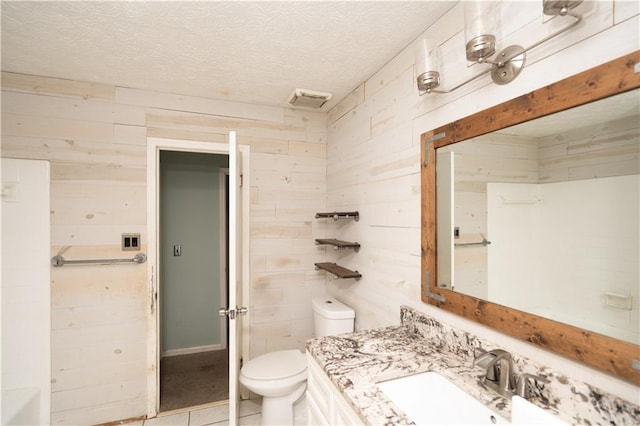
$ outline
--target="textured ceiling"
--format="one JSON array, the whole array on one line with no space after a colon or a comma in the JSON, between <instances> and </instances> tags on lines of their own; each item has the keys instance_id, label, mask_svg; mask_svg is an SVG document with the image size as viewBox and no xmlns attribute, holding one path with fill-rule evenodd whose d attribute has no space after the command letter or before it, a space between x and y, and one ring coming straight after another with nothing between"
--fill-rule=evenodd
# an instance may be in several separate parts
<instances>
[{"instance_id":1,"label":"textured ceiling","mask_svg":"<svg viewBox=\"0 0 640 426\"><path fill-rule=\"evenodd\" d=\"M328 110L413 41L455 3L450 1L386 1L366 2L302 1L222 2L216 1L132 2L58 1L42 2L2 1L2 70L7 71L118 85L181 94L270 105L286 105L287 97L295 87L333 93L334 97L322 110Z\"/></svg>"}]
</instances>

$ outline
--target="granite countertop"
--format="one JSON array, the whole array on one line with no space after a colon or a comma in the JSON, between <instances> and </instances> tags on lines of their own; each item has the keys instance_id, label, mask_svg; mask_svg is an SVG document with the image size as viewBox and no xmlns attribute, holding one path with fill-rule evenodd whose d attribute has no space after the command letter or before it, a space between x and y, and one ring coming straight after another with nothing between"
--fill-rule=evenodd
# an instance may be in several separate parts
<instances>
[{"instance_id":1,"label":"granite countertop","mask_svg":"<svg viewBox=\"0 0 640 426\"><path fill-rule=\"evenodd\" d=\"M307 349L320 366L365 423L379 425L388 424L401 425L414 423L400 409L383 394L376 384L383 381L423 372L434 371L447 378L463 390L485 404L507 420L511 418L511 401L488 389L481 381L484 371L469 361L468 354L459 354L443 349L442 340L435 338L427 338L416 332L410 326L394 326L314 339L307 342Z\"/></svg>"},{"instance_id":2,"label":"granite countertop","mask_svg":"<svg viewBox=\"0 0 640 426\"><path fill-rule=\"evenodd\" d=\"M503 397L485 386L482 382L485 372L482 368L474 366L474 358L481 350L504 349L487 340L443 323L410 307L401 306L401 325L314 339L307 342L307 349L365 424L386 425L414 424L402 411L383 394L376 384L380 382L423 372L434 371L442 375L505 419L511 420L511 400ZM579 379L512 352L514 371L518 373L529 373L547 379L544 383L538 381L528 388L530 402L573 425L596 426L609 426L640 425L640 406L637 401L628 401L606 392Z\"/></svg>"}]
</instances>

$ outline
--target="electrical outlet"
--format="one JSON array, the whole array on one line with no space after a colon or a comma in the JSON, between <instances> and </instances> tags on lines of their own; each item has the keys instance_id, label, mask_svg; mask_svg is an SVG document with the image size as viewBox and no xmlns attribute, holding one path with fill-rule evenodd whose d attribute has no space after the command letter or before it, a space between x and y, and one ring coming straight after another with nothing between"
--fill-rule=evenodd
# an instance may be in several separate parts
<instances>
[{"instance_id":1,"label":"electrical outlet","mask_svg":"<svg viewBox=\"0 0 640 426\"><path fill-rule=\"evenodd\" d=\"M122 234L122 251L139 251L141 242L140 239L140 234Z\"/></svg>"}]
</instances>

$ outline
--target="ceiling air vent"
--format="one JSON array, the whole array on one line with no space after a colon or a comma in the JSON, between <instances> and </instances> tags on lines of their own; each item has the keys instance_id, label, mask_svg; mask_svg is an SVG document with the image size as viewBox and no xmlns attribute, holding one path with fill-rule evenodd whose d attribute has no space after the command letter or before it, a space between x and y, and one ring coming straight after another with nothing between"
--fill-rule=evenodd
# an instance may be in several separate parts
<instances>
[{"instance_id":1,"label":"ceiling air vent","mask_svg":"<svg viewBox=\"0 0 640 426\"><path fill-rule=\"evenodd\" d=\"M321 108L325 103L331 99L332 95L331 93L320 92L304 89L295 89L289 97L288 102L291 105L298 107L317 109Z\"/></svg>"}]
</instances>

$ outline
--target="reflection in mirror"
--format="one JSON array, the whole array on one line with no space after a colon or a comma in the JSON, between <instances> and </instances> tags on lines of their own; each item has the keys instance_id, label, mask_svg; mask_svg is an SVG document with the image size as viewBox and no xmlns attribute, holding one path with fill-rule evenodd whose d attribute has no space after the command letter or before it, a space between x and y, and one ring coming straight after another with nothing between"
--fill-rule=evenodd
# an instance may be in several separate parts
<instances>
[{"instance_id":1,"label":"reflection in mirror","mask_svg":"<svg viewBox=\"0 0 640 426\"><path fill-rule=\"evenodd\" d=\"M534 91L423 133L421 156L422 228L422 301L636 384L640 384L640 346L638 342L638 284L639 280L638 251L639 225L638 180L640 135L637 128L640 81L640 51L636 51ZM597 109L582 117L578 106L596 102ZM578 212L568 212L565 201L582 204ZM634 111L635 117L623 115L598 121L621 111ZM592 321L577 321L570 313ZM560 310L564 316L549 318ZM608 98L614 104L598 103ZM615 228L609 221L612 216L616 221ZM439 180L449 180L439 188Z\"/></svg>"},{"instance_id":2,"label":"reflection in mirror","mask_svg":"<svg viewBox=\"0 0 640 426\"><path fill-rule=\"evenodd\" d=\"M436 149L437 201L437 286L636 344L640 343L640 289L638 285L640 281L640 94L635 90Z\"/></svg>"}]
</instances>

